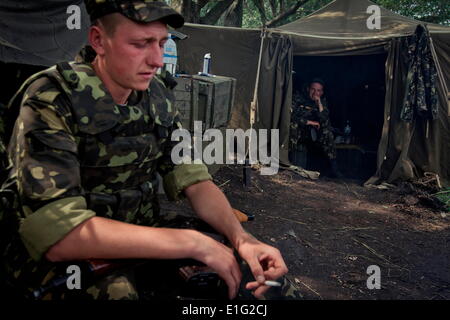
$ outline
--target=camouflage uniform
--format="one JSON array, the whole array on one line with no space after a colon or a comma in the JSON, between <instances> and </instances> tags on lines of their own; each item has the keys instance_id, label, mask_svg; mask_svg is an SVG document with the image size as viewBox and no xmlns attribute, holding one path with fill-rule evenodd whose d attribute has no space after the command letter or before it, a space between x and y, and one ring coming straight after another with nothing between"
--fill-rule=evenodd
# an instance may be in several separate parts
<instances>
[{"instance_id":1,"label":"camouflage uniform","mask_svg":"<svg viewBox=\"0 0 450 320\"><path fill-rule=\"evenodd\" d=\"M407 39L408 46L409 70L408 68L406 91L400 116L403 121L411 122L416 114L421 117L428 120L436 120L438 117L438 100L436 84L436 79L438 78L436 66L432 56L429 31L426 26L418 25L416 29L415 34Z\"/></svg>"},{"instance_id":2,"label":"camouflage uniform","mask_svg":"<svg viewBox=\"0 0 450 320\"><path fill-rule=\"evenodd\" d=\"M312 142L310 130L313 127L306 125L307 120L320 122L320 129L317 130L318 134L316 143L320 145L323 151L330 160L336 159L336 150L334 140L334 136L331 130L331 126L329 118L329 109L328 111L326 100L322 98L322 105L324 106L324 110L320 112L315 102L308 97L296 93L293 97L293 100L291 112L290 135L290 150L297 150L300 144Z\"/></svg>"},{"instance_id":3,"label":"camouflage uniform","mask_svg":"<svg viewBox=\"0 0 450 320\"><path fill-rule=\"evenodd\" d=\"M187 164L175 165L171 160L171 151L175 142L169 141L173 130L181 128L179 113L174 107L170 75L155 76L147 90L143 92L131 91L127 105L117 105L94 71L89 61L68 63L62 63L41 72L28 79L11 101L10 107L20 109L8 150L12 166L7 184L15 184L20 200L17 231L6 246L3 262L7 279L23 294L29 294L35 289L49 284L61 274L61 263L50 263L44 256L48 249L72 231L75 227L94 216L104 217L138 225L155 226L164 225L163 218L159 216L156 173L162 175L165 193L172 200L182 199L184 188L199 182L212 179L204 164ZM97 280L94 284L74 292L77 297L100 299L134 299L138 297L132 270L119 270ZM92 18L113 12L120 12L132 20L143 22L155 21L154 11L149 11L147 5L125 1L115 1L113 7L108 6L112 1L88 0L86 4ZM157 1L152 9L165 15L172 14L171 26L176 27L184 22L181 17ZM43 298L70 297L74 291L65 290L50 294ZM283 286L283 293L299 297L290 286Z\"/></svg>"},{"instance_id":4,"label":"camouflage uniform","mask_svg":"<svg viewBox=\"0 0 450 320\"><path fill-rule=\"evenodd\" d=\"M48 283L61 273L57 264L49 262L42 256L47 250L79 224L96 215L140 225L157 226L164 225L158 216L159 208L156 196L157 184L156 171L162 175L166 193L171 200L183 197L182 190L188 186L211 178L204 165L193 164L174 165L169 157L173 144L169 139L172 131L181 127L178 112L172 106L173 96L164 81L167 77L157 77L152 81L148 92L132 92L127 106L116 105L90 65L82 63L69 63L48 69L30 78L15 97L10 107L21 108L9 146L9 155L14 165L10 175L10 181L15 181L20 195L22 214L18 236L12 239L5 252L6 271L12 283L29 292ZM81 292L64 290L60 293L53 293L44 298L69 297L103 299L138 299L135 281L131 270L120 270L98 280ZM280 295L300 298L300 293L284 280L282 290L272 289L268 297Z\"/></svg>"},{"instance_id":5,"label":"camouflage uniform","mask_svg":"<svg viewBox=\"0 0 450 320\"><path fill-rule=\"evenodd\" d=\"M181 127L179 114L173 107L173 93L165 86L164 77L155 77L146 93L133 91L126 106L117 106L89 64L67 63L53 67L34 76L28 81L15 97L11 107L20 107L20 112L9 147L9 154L14 166L9 178L16 182L21 201L22 216L19 232L22 241L16 241L9 246L6 254L10 269L17 281L32 287L40 284L43 279L21 279L21 274L28 276L31 269L36 277L47 275L49 270L43 271L48 263L41 257L47 250L79 224L96 215L140 225L153 225L158 218L159 207L156 196L157 184L156 171L163 177L165 191L170 199L182 198L182 190L188 186L211 178L204 165L192 164L173 165L170 154L174 142L169 141L172 131Z\"/></svg>"}]
</instances>

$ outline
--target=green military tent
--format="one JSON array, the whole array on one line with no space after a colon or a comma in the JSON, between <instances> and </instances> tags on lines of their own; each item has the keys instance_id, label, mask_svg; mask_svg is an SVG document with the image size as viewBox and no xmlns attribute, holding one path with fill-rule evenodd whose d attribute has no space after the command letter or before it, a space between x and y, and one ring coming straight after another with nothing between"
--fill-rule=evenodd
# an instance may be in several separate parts
<instances>
[{"instance_id":1,"label":"green military tent","mask_svg":"<svg viewBox=\"0 0 450 320\"><path fill-rule=\"evenodd\" d=\"M281 162L287 163L290 114L292 91L317 72L326 79L329 92L335 103L331 105L334 125L342 127L344 121L350 119L356 132L367 127L363 136L371 138L376 144L377 157L374 175L370 182L393 181L418 177L428 171L437 173L446 185L450 183L449 150L450 142L448 92L450 85L450 27L428 24L433 57L438 70L438 78L435 85L438 91L438 114L433 120L416 117L410 121L402 121L400 117L407 83L408 65L407 43L421 22L404 17L381 8L380 17L381 28L372 30L367 27L367 21L371 14L366 9L374 3L364 0L336 0L309 16L276 29L265 30L218 27L188 24L181 30L189 35L189 39L179 43L180 69L192 74L200 72L204 53L212 53L212 72L219 75L230 76L238 79L235 106L230 127L246 129L250 127L250 103L256 100L256 128L278 128L280 132ZM64 60L70 60L86 41L86 32L89 22L82 0L43 0L38 3L33 0L14 1L4 0L0 6L0 65L4 75L10 75L21 81L36 70L29 67L34 64L39 69ZM78 5L81 18L77 27L67 28L75 11L68 10L71 5ZM8 84L14 91L18 84L11 80ZM5 87L2 96L9 97L8 87Z\"/></svg>"},{"instance_id":2,"label":"green military tent","mask_svg":"<svg viewBox=\"0 0 450 320\"><path fill-rule=\"evenodd\" d=\"M437 77L434 85L437 91L437 111L432 118L415 116L407 121L400 119L408 82L408 47L414 36L417 26L425 23L379 8L379 29L367 26L373 21L372 2L365 0L336 0L321 9L306 17L275 29L257 30L207 26L188 24L181 30L190 37L180 45L180 68L190 74L200 71L204 53L212 53L212 73L234 77L238 80L234 112L230 127L250 128L250 105L253 99L257 83L257 107L255 128L278 128L280 132L280 162L287 163L290 111L293 90L297 90L300 83L313 76L323 76L333 94L335 105L330 107L339 128L346 119L351 119L367 142L375 145L374 171L369 183L394 182L423 176L425 172L437 173L444 185L450 185L450 108L449 101L450 75L450 27L427 23L429 45L437 71Z\"/></svg>"},{"instance_id":3,"label":"green military tent","mask_svg":"<svg viewBox=\"0 0 450 320\"><path fill-rule=\"evenodd\" d=\"M9 79L3 85L0 97L0 103L6 104L24 80L34 73L62 61L73 60L80 49L87 41L87 32L90 22L84 4L82 0L25 0L21 1L9 0L2 0L0 4L0 68L3 77Z\"/></svg>"}]
</instances>

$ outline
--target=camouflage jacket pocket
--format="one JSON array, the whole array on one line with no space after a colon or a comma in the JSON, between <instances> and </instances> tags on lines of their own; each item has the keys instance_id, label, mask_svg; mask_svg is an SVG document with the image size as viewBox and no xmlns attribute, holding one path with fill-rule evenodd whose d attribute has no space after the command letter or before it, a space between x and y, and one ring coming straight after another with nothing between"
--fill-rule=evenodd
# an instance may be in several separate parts
<instances>
[{"instance_id":1,"label":"camouflage jacket pocket","mask_svg":"<svg viewBox=\"0 0 450 320\"><path fill-rule=\"evenodd\" d=\"M106 132L96 135L86 135L80 140L79 148L81 157L80 162L81 166L86 167L115 167L131 165L136 165L156 159L160 150L157 137L152 133L145 133L139 136L117 136L113 137L110 132Z\"/></svg>"}]
</instances>

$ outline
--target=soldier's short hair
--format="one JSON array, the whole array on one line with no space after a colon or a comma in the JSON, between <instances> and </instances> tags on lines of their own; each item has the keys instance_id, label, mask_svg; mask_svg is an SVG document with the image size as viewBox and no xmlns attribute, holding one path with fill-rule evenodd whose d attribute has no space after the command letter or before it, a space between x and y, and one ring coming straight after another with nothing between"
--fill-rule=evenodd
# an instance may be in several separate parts
<instances>
[{"instance_id":1,"label":"soldier's short hair","mask_svg":"<svg viewBox=\"0 0 450 320\"><path fill-rule=\"evenodd\" d=\"M111 14L98 18L93 21L91 25L93 26L97 26L103 28L108 36L111 37L113 36L117 26L118 26L120 16L117 14Z\"/></svg>"},{"instance_id":2,"label":"soldier's short hair","mask_svg":"<svg viewBox=\"0 0 450 320\"><path fill-rule=\"evenodd\" d=\"M325 81L322 79L318 77L317 77L315 78L314 78L310 81L309 86L310 87L313 83L317 83L321 84L324 89L325 87Z\"/></svg>"}]
</instances>

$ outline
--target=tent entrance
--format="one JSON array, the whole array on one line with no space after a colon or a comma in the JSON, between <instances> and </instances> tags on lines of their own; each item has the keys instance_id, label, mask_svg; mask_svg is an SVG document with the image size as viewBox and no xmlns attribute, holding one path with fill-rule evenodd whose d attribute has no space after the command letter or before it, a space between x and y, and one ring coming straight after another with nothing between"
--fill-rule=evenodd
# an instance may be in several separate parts
<instances>
[{"instance_id":1,"label":"tent entrance","mask_svg":"<svg viewBox=\"0 0 450 320\"><path fill-rule=\"evenodd\" d=\"M338 165L345 177L359 179L367 179L376 172L376 154L382 131L384 114L385 88L385 64L388 54L377 54L375 55L347 56L294 56L293 92L306 89L310 80L316 77L322 78L325 82L325 96L328 102L330 113L330 119L332 127L343 133L348 120L351 127L351 143L337 143L337 149ZM326 175L329 168L328 162L323 156L318 148L308 145L304 167L311 170L319 170Z\"/></svg>"}]
</instances>

